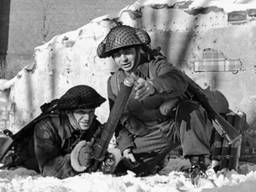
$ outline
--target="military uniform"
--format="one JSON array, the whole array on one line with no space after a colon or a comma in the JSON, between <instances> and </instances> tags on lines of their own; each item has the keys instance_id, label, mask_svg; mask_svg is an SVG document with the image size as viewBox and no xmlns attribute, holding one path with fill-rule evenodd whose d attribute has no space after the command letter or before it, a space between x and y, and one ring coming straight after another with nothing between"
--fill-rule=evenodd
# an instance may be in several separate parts
<instances>
[{"instance_id":1,"label":"military uniform","mask_svg":"<svg viewBox=\"0 0 256 192\"><path fill-rule=\"evenodd\" d=\"M98 94L93 88L85 85L78 85L71 88L58 100L57 100L55 109L38 122L35 124L34 135L34 148L35 156L37 160L40 172L43 176L54 176L60 178L64 178L78 174L80 172L85 172L90 160L91 152L90 146L86 145L86 142L90 142L92 138L96 139L99 136L102 125L97 121L95 115L89 128L83 131L78 124L77 120L74 119L73 111L80 109L94 109L101 105L106 100ZM84 142L84 145L80 145L79 142Z\"/></svg>"},{"instance_id":2,"label":"military uniform","mask_svg":"<svg viewBox=\"0 0 256 192\"><path fill-rule=\"evenodd\" d=\"M77 143L82 140L90 141L93 136L103 127L95 118L89 130L83 131L75 130L70 123L67 115L51 114L46 117L36 124L34 131L34 146L35 154L39 167L40 171L43 176L54 176L60 178L64 178L76 175L78 174L71 165L70 158L70 154L72 150Z\"/></svg>"},{"instance_id":3,"label":"military uniform","mask_svg":"<svg viewBox=\"0 0 256 192\"><path fill-rule=\"evenodd\" d=\"M106 152L100 143L100 140L108 134L102 129L106 126L100 123L95 115L95 109L101 105L106 99L102 97L91 87L84 85L78 85L71 88L59 99L55 99L48 103L43 104L41 107L42 113L32 121L24 127L17 133L11 136L12 141L9 145L1 158L4 168L12 168L23 167L34 170L40 173L44 176L54 176L62 179L68 177L76 175L80 173L88 172L101 171L106 174L112 174L121 158L120 150L113 147L107 148ZM98 160L99 153L102 153L100 157L103 160Z\"/></svg>"},{"instance_id":4,"label":"military uniform","mask_svg":"<svg viewBox=\"0 0 256 192\"><path fill-rule=\"evenodd\" d=\"M127 104L126 110L122 116L117 139L117 143L120 150L122 151L128 148L132 148L133 153L142 160L145 153L145 158L154 158L156 156L167 148L173 149L181 143L183 150L183 155L188 156L206 154L210 154L210 138L212 127L206 113L202 107L193 101L191 104L196 106L192 110L184 111L184 114L179 113L182 117L176 117L180 119L179 123L175 122L176 109L182 101L187 99L186 95L187 83L181 72L171 65L166 62L165 58L161 56L157 56L154 60L139 65L137 70L144 78L151 79L158 93L142 101L134 100L134 90L131 94ZM118 93L118 88L125 78L125 74L122 70L118 70L115 74L111 76L108 82L108 94L109 100L113 103ZM167 101L172 101L170 100L177 101L170 113L166 116L161 114L159 110L160 105ZM191 118L185 118L185 112L190 114L186 114ZM151 157L147 154L152 154L153 157Z\"/></svg>"},{"instance_id":5,"label":"military uniform","mask_svg":"<svg viewBox=\"0 0 256 192\"><path fill-rule=\"evenodd\" d=\"M204 109L198 103L191 101L187 101L189 98L187 93L188 83L182 72L167 62L165 57L158 53L155 53L149 48L150 38L146 32L142 30L123 25L112 28L106 37L98 47L97 54L102 58L110 56L119 50L131 47L139 47L144 50L140 57L140 61L133 71L137 76L151 82L155 90L154 94L149 96L141 101L134 99L135 94L133 89L127 104L125 112L122 115L119 128L116 134L118 147L123 152L126 148L131 148L136 160L141 164L153 161L155 166L162 161L166 152L174 149L177 145L181 144L184 157L190 157L196 155L210 155L210 141L212 126ZM108 79L108 96L110 103L110 109L114 102L127 73L120 69ZM153 166L149 165L143 168L149 169L146 174L154 172ZM160 108L164 105L169 111L165 113L160 112ZM138 173L135 167L133 170ZM146 171L141 169L140 171Z\"/></svg>"}]
</instances>

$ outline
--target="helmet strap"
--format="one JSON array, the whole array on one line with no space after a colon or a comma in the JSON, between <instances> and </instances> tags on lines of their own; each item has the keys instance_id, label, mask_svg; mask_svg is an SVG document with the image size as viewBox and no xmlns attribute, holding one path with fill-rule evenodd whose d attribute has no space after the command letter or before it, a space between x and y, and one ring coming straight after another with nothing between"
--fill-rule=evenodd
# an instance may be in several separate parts
<instances>
[{"instance_id":1,"label":"helmet strap","mask_svg":"<svg viewBox=\"0 0 256 192\"><path fill-rule=\"evenodd\" d=\"M142 52L141 54L141 47L139 46L134 48L136 49L136 51L135 62L133 68L130 70L132 71L136 70L139 65L140 65L141 61L142 54L141 56Z\"/></svg>"}]
</instances>

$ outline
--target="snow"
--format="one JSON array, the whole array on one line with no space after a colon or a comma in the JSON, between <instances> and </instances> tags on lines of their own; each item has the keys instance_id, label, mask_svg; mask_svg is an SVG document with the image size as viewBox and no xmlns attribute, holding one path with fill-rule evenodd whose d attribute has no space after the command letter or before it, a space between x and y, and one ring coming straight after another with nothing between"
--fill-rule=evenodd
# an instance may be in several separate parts
<instances>
[{"instance_id":1,"label":"snow","mask_svg":"<svg viewBox=\"0 0 256 192\"><path fill-rule=\"evenodd\" d=\"M157 175L145 177L137 177L131 172L124 176L117 177L110 175L105 175L100 172L90 173L92 174L87 173L64 179L58 179L54 177L42 177L34 172L23 168L20 168L12 171L0 170L0 192L15 191L19 192L23 191L28 192L52 192L108 192L167 192L171 191L174 192L178 191L203 192L211 192L215 191L222 192L252 192L256 186L256 171L250 171L248 174L242 175L234 171L222 172L215 174L208 178L200 178L197 185L192 185L191 180L187 178L180 172L170 172L170 174L166 176Z\"/></svg>"},{"instance_id":2,"label":"snow","mask_svg":"<svg viewBox=\"0 0 256 192\"><path fill-rule=\"evenodd\" d=\"M223 8L225 12L230 12L239 10L244 10L251 9L256 7L256 1L254 0L191 0L191 2L189 9L204 7L208 7L215 6L221 8ZM181 2L190 1L190 0L157 0L159 1L151 0L147 0L142 4L146 5L161 4L176 3Z\"/></svg>"},{"instance_id":3,"label":"snow","mask_svg":"<svg viewBox=\"0 0 256 192\"><path fill-rule=\"evenodd\" d=\"M209 1L201 0L194 0L189 7L190 9L194 8L205 7L217 6L215 7L223 8L225 12L240 11L254 8L256 7L256 3L255 1L251 1L247 3L243 4L243 2L237 2L234 0L221 0L223 1L217 0L207 0Z\"/></svg>"}]
</instances>

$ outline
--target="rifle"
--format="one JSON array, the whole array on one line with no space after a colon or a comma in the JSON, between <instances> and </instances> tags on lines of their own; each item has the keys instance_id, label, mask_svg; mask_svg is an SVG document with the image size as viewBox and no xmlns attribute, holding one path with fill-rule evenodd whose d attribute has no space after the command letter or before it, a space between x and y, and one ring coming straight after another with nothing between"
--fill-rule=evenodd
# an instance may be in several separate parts
<instances>
[{"instance_id":1,"label":"rifle","mask_svg":"<svg viewBox=\"0 0 256 192\"><path fill-rule=\"evenodd\" d=\"M228 144L231 144L241 138L241 135L239 131L235 129L232 125L217 112L215 110L211 105L204 90L189 77L185 74L184 74L188 82L188 94L193 96L192 97L196 100L204 107L208 114L210 119L211 119L214 127L219 134L221 136L225 138L228 142Z\"/></svg>"},{"instance_id":2,"label":"rifle","mask_svg":"<svg viewBox=\"0 0 256 192\"><path fill-rule=\"evenodd\" d=\"M46 116L56 110L58 99L55 99L48 103L43 104L40 108L41 108L42 113L18 131L17 133L13 134L10 130L6 129L3 132L6 137L7 140L3 147L0 150L0 162L2 162L4 158L10 150L14 150L15 152L15 149L17 146L18 145L29 138L33 137L34 128L36 123L38 122ZM12 163L14 162L8 162L11 164L5 164L4 167L12 166ZM24 147L26 146L21 146Z\"/></svg>"},{"instance_id":3,"label":"rifle","mask_svg":"<svg viewBox=\"0 0 256 192\"><path fill-rule=\"evenodd\" d=\"M93 144L94 158L93 156L94 161L93 164L90 169L93 172L97 170L100 163L104 160L107 149L111 139L119 122L121 116L126 106L127 101L130 95L133 85L134 78L129 80L127 78L122 85L121 83L120 91L110 112L107 122L104 127L101 134L99 139L96 139L95 143Z\"/></svg>"}]
</instances>

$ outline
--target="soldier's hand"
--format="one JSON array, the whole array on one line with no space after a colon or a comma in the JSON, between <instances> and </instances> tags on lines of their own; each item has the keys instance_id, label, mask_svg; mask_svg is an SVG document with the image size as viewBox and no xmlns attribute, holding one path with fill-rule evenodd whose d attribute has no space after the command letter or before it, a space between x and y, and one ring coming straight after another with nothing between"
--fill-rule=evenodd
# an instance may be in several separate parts
<instances>
[{"instance_id":1,"label":"soldier's hand","mask_svg":"<svg viewBox=\"0 0 256 192\"><path fill-rule=\"evenodd\" d=\"M100 169L103 173L107 174L112 173L114 172L117 165L121 159L122 158L121 153L121 151L119 149L115 148L109 148L101 165Z\"/></svg>"},{"instance_id":2,"label":"soldier's hand","mask_svg":"<svg viewBox=\"0 0 256 192\"><path fill-rule=\"evenodd\" d=\"M164 102L160 105L159 110L161 114L166 116L169 115L170 115L170 114L175 107L176 107L179 100L178 98L174 98L170 100L168 100Z\"/></svg>"},{"instance_id":3,"label":"soldier's hand","mask_svg":"<svg viewBox=\"0 0 256 192\"><path fill-rule=\"evenodd\" d=\"M82 172L86 170L87 168L91 166L92 159L93 155L93 150L92 148L93 142L80 141L74 148L71 153L70 160L71 158L71 164L74 170L78 172Z\"/></svg>"},{"instance_id":4,"label":"soldier's hand","mask_svg":"<svg viewBox=\"0 0 256 192\"><path fill-rule=\"evenodd\" d=\"M155 93L155 89L152 82L150 80L146 80L142 78L138 78L135 83L134 85L135 91L135 99L142 100L151 95Z\"/></svg>"},{"instance_id":5,"label":"soldier's hand","mask_svg":"<svg viewBox=\"0 0 256 192\"><path fill-rule=\"evenodd\" d=\"M133 163L137 162L136 161L136 160L130 148L128 148L124 150L123 153L123 157L128 159Z\"/></svg>"}]
</instances>

